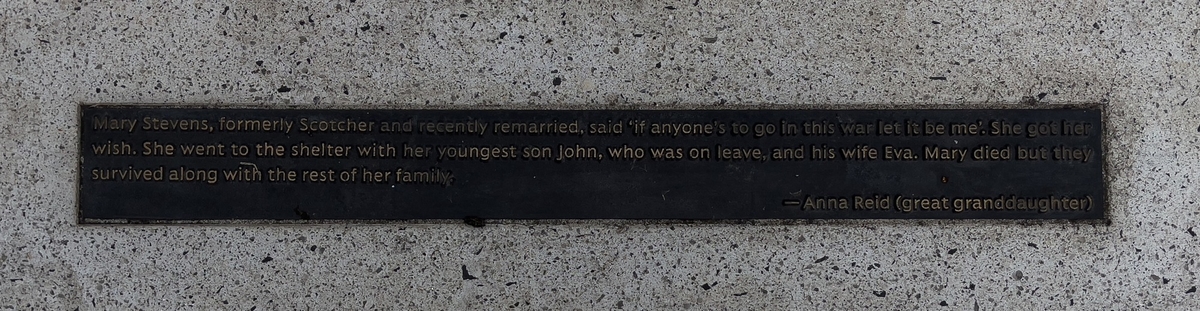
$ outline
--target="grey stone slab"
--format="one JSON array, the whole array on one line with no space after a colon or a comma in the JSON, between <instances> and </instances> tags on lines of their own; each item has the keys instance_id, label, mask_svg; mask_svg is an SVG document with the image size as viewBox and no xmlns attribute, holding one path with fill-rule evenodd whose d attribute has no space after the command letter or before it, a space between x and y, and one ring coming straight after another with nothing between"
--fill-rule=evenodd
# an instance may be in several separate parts
<instances>
[{"instance_id":1,"label":"grey stone slab","mask_svg":"<svg viewBox=\"0 0 1200 311\"><path fill-rule=\"evenodd\" d=\"M879 1L824 2L648 1L624 3L442 1L358 2L185 1L116 3L11 1L0 4L0 255L0 309L507 309L941 309L1196 309L1200 210L1200 8L1195 2L1068 1L919 2ZM840 221L734 224L680 224L611 222L507 222L476 228L454 223L366 225L205 225L85 226L76 224L77 106L94 102L237 104L287 106L617 108L779 105L796 108L864 104L928 105L959 107L981 104L1025 106L1046 103L1101 103L1106 109L1111 223L1015 221Z\"/></svg>"}]
</instances>

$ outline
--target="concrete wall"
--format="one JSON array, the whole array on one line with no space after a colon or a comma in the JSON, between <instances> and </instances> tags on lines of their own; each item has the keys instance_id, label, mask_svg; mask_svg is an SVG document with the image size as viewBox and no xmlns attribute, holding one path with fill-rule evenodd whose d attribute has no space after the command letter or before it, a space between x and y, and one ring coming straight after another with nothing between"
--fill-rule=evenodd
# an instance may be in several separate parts
<instances>
[{"instance_id":1,"label":"concrete wall","mask_svg":"<svg viewBox=\"0 0 1200 311\"><path fill-rule=\"evenodd\" d=\"M1199 307L1200 236L1200 6L1196 1L934 1L641 1L603 5L584 1L300 1L152 1L118 4L17 0L0 3L0 197L0 309L259 309L826 309L830 308L969 309L1182 309ZM225 103L335 107L346 105L389 107L532 105L538 107L612 107L780 105L791 107L875 103L957 105L980 103L1018 104L1031 96L1040 103L1101 102L1106 108L1111 224L1054 221L840 221L740 224L666 224L647 222L512 222L476 228L456 223L365 225L76 225L77 105L84 102Z\"/></svg>"}]
</instances>

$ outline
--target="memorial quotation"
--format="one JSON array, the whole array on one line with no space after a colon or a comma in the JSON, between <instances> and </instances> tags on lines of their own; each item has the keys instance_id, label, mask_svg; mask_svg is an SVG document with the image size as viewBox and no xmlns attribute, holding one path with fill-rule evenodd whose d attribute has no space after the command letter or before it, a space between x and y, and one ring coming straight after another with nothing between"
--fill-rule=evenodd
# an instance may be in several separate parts
<instances>
[{"instance_id":1,"label":"memorial quotation","mask_svg":"<svg viewBox=\"0 0 1200 311\"><path fill-rule=\"evenodd\" d=\"M485 218L522 219L758 219L911 218L1096 219L1105 217L1103 126L1100 110L1074 107L1035 109L715 110L531 110L267 109L133 105L81 105L80 110L79 218L82 223L230 220L380 220Z\"/></svg>"}]
</instances>

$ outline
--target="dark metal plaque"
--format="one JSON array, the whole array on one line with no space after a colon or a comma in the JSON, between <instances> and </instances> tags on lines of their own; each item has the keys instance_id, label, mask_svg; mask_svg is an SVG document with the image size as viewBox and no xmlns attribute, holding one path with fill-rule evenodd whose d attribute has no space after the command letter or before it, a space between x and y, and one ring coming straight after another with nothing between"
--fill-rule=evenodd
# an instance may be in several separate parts
<instances>
[{"instance_id":1,"label":"dark metal plaque","mask_svg":"<svg viewBox=\"0 0 1200 311\"><path fill-rule=\"evenodd\" d=\"M1006 218L1093 219L1106 217L1102 112L1094 109L864 110L354 110L182 108L154 106L87 105L81 107L79 216L82 223L238 220L392 220L415 219L731 219L908 218Z\"/></svg>"}]
</instances>

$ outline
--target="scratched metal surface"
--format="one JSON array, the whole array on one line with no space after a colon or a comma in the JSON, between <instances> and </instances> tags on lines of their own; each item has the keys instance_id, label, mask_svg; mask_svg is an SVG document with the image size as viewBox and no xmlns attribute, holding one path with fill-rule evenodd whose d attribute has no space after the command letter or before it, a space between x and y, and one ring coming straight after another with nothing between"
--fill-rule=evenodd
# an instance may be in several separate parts
<instances>
[{"instance_id":1,"label":"scratched metal surface","mask_svg":"<svg viewBox=\"0 0 1200 311\"><path fill-rule=\"evenodd\" d=\"M882 110L412 110L193 109L158 106L81 106L79 219L84 223L127 221L131 223L222 220L287 221L453 219L671 219L688 220L884 218L1099 219L1106 215L1100 109ZM504 134L513 124L549 124L562 133ZM658 133L664 125L686 124L691 133ZM436 124L461 124L462 133L439 131ZM250 127L240 127L237 120L252 120ZM486 148L473 157L469 148ZM796 153L784 158L781 149Z\"/></svg>"}]
</instances>

